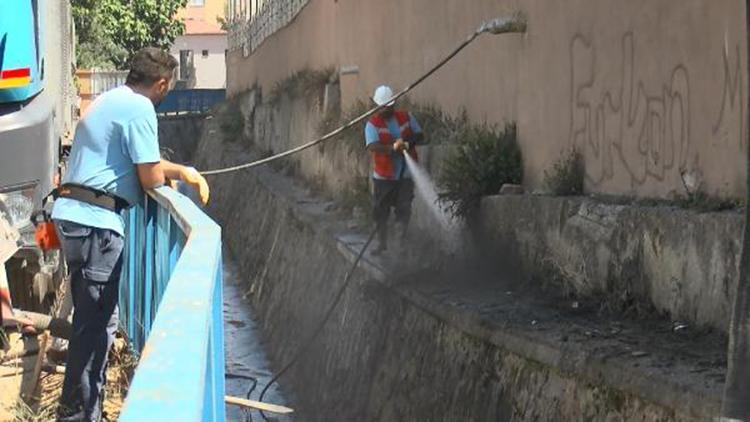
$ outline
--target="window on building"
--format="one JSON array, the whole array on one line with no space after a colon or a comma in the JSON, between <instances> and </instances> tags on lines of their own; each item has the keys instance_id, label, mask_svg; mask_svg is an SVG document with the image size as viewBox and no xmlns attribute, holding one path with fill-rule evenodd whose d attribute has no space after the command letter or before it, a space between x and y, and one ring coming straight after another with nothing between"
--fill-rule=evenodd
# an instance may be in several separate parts
<instances>
[{"instance_id":1,"label":"window on building","mask_svg":"<svg viewBox=\"0 0 750 422\"><path fill-rule=\"evenodd\" d=\"M194 67L193 58L193 50L180 50L179 69L179 80L188 80L192 77Z\"/></svg>"},{"instance_id":2,"label":"window on building","mask_svg":"<svg viewBox=\"0 0 750 422\"><path fill-rule=\"evenodd\" d=\"M204 6L205 0L190 0L189 3L190 6Z\"/></svg>"},{"instance_id":3,"label":"window on building","mask_svg":"<svg viewBox=\"0 0 750 422\"><path fill-rule=\"evenodd\" d=\"M203 58L207 58L209 55L209 50L204 49L203 51L202 49L202 56Z\"/></svg>"}]
</instances>

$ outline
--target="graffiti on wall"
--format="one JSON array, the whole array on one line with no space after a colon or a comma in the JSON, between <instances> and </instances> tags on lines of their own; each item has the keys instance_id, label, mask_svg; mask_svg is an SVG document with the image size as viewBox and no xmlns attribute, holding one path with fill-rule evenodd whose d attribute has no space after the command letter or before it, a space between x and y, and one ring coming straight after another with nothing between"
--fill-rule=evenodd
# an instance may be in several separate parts
<instances>
[{"instance_id":1,"label":"graffiti on wall","mask_svg":"<svg viewBox=\"0 0 750 422\"><path fill-rule=\"evenodd\" d=\"M621 39L622 59L617 82L611 90L601 88L602 82L597 80L597 51L590 39L580 34L573 36L570 45L571 69L571 96L570 141L586 155L587 182L594 187L614 177L616 168L624 168L634 186L645 184L651 178L657 181L663 181L669 172L686 167L691 140L690 131L690 86L688 69L682 64L675 65L658 86L647 87L637 74L638 68L635 59L635 41L633 32L628 32Z\"/></svg>"},{"instance_id":2,"label":"graffiti on wall","mask_svg":"<svg viewBox=\"0 0 750 422\"><path fill-rule=\"evenodd\" d=\"M735 53L732 58L727 47L723 49L722 55L723 63L723 81L721 106L713 127L713 135L719 146L744 150L747 146L745 107L744 91L742 65L739 43L735 48Z\"/></svg>"},{"instance_id":3,"label":"graffiti on wall","mask_svg":"<svg viewBox=\"0 0 750 422\"><path fill-rule=\"evenodd\" d=\"M748 146L747 136L745 83L741 46L738 42L732 49L725 40L721 61L717 61L716 83L721 90L721 105L713 111L694 116L693 104L702 105L699 98L691 98L690 75L686 65L678 62L662 75L662 80L655 84L652 67L647 84L639 73L642 68L636 61L636 41L633 31L622 35L620 47L621 63L597 62L597 50L591 38L577 33L570 41L571 88L570 127L569 141L585 154L587 185L594 187L614 178L616 172L626 172L632 188L650 182L660 182L689 173L701 174L699 155L693 148L693 142L710 143L711 147L728 151L718 157L731 156L745 151ZM697 140L691 131L691 118L699 118L711 128Z\"/></svg>"}]
</instances>

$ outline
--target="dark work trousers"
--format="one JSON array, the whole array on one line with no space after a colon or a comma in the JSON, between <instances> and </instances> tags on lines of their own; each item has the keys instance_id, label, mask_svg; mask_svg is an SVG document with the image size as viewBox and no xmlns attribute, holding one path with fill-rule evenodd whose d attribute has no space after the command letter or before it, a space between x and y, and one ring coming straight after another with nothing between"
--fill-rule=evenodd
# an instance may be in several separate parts
<instances>
[{"instance_id":1,"label":"dark work trousers","mask_svg":"<svg viewBox=\"0 0 750 422\"><path fill-rule=\"evenodd\" d=\"M411 208L414 195L414 185L411 179L405 178L397 181L373 179L373 217L375 222L379 227L378 236L379 248L387 248L387 222L392 209L394 210L397 223L401 224L402 236L405 235L411 216Z\"/></svg>"},{"instance_id":2,"label":"dark work trousers","mask_svg":"<svg viewBox=\"0 0 750 422\"><path fill-rule=\"evenodd\" d=\"M102 394L106 381L106 371L108 352L113 343L118 321L117 310L119 281L122 265L123 237L110 230L91 227L59 219L56 224L64 256L68 266L71 279L70 283L74 309L73 316L73 333L70 339L66 369L57 421L99 421L101 417Z\"/></svg>"}]
</instances>

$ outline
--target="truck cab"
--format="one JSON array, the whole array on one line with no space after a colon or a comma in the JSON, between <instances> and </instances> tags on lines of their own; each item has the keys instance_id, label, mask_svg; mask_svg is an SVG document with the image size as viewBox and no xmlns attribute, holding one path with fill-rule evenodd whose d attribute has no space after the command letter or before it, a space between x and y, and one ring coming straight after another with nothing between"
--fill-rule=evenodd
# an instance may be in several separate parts
<instances>
[{"instance_id":1,"label":"truck cab","mask_svg":"<svg viewBox=\"0 0 750 422\"><path fill-rule=\"evenodd\" d=\"M18 298L32 308L38 309L43 296L54 291L52 276L58 265L59 259L44 253L35 245L31 214L42 207L42 201L59 180L60 156L63 134L61 122L72 109L62 95L72 87L72 24L68 2L30 0L3 0L0 4L0 218L6 219L6 226L17 232L17 249L7 265L12 291L33 291L34 298ZM13 281L24 285L13 288ZM28 289L28 283L33 284L33 289Z\"/></svg>"}]
</instances>

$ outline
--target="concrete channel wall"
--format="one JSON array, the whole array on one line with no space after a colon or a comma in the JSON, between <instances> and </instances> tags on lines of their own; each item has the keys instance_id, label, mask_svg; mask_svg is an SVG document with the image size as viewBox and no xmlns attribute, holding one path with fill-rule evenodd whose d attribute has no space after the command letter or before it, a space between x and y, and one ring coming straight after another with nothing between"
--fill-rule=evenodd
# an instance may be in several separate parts
<instances>
[{"instance_id":1,"label":"concrete channel wall","mask_svg":"<svg viewBox=\"0 0 750 422\"><path fill-rule=\"evenodd\" d=\"M191 162L195 151L202 135L205 122L205 115L179 115L177 116L160 116L158 122L158 126L160 145L163 154L166 154L171 161L179 163L187 163Z\"/></svg>"},{"instance_id":2,"label":"concrete channel wall","mask_svg":"<svg viewBox=\"0 0 750 422\"><path fill-rule=\"evenodd\" d=\"M561 343L548 334L511 330L482 321L457 308L435 302L408 285L387 283L391 278L375 265L364 263L322 333L282 381L293 394L293 401L305 420L449 421L462 420L707 420L718 412L717 389L702 391L703 383L684 383L641 372L641 367L617 366L628 359L601 359L574 344ZM213 202L208 210L223 226L224 239L240 266L239 273L254 304L272 362L277 370L297 352L322 318L353 260L352 244L346 240L346 223L332 211L332 204L315 197L309 190L266 168L210 178ZM252 158L243 145L218 142L206 135L197 149L196 164L201 168L215 168ZM209 123L207 134L215 129Z\"/></svg>"},{"instance_id":3,"label":"concrete channel wall","mask_svg":"<svg viewBox=\"0 0 750 422\"><path fill-rule=\"evenodd\" d=\"M317 138L320 134L319 126L326 115L326 109L337 109L340 90L339 83L315 86L311 95L295 95L282 91L274 102L269 102L270 92L256 87L235 95L234 100L239 108L244 119L244 140L269 153L278 153L286 151ZM349 138L336 140L312 148L283 160L287 170L302 178L315 187L324 190L326 194L340 200L351 194L355 190L368 182L369 171L369 156L364 148L364 139ZM329 93L328 98L335 98L327 100L325 91Z\"/></svg>"},{"instance_id":4,"label":"concrete channel wall","mask_svg":"<svg viewBox=\"0 0 750 422\"><path fill-rule=\"evenodd\" d=\"M521 9L528 16L529 30L525 36L483 37L412 94L418 102L433 102L452 114L464 107L474 121L495 123L516 120L524 156L525 184L529 191L540 188L545 170L550 168L563 151L574 146L585 155L587 192L668 198L685 193L682 174L695 181L696 187L708 194L729 197L743 196L745 188L747 79L745 5L740 0L575 0L566 2L501 0L450 1L349 0L345 1L311 0L292 23L269 37L247 58L240 49L228 54L228 91L231 96L257 85L265 90L302 68L350 70L341 76L343 107L370 94L377 85L387 82L399 89L415 79L459 43L484 20Z\"/></svg>"},{"instance_id":5,"label":"concrete channel wall","mask_svg":"<svg viewBox=\"0 0 750 422\"><path fill-rule=\"evenodd\" d=\"M743 222L743 216L738 212L701 213L670 206L613 205L586 198L560 198L541 196L519 195L490 197L483 199L474 230L488 256L505 264L503 268L515 270L519 279L540 284L557 281L561 287L579 297L595 298L616 309L655 311L674 321L711 328L721 332L728 330L739 271Z\"/></svg>"},{"instance_id":6,"label":"concrete channel wall","mask_svg":"<svg viewBox=\"0 0 750 422\"><path fill-rule=\"evenodd\" d=\"M536 284L548 284L552 281L575 297L600 299L612 308L625 307L661 313L672 320L726 332L729 326L729 319L738 273L743 217L735 211L705 213L663 205L640 205L626 201L619 205L588 198L558 198L540 195L487 197L482 203L480 211L473 219L476 245L486 252L489 259L499 262L503 271L512 271L520 281ZM234 97L244 120L244 139L237 144L247 148L252 144L261 150L276 153L290 149L315 137L325 109L323 90L321 86L318 94L307 97L282 96L274 104L264 100L260 90L256 88ZM308 150L284 160L286 170L315 188L317 192L338 201L347 201L368 182L369 158L358 139L344 138ZM437 244L435 225L427 206L415 200L414 231L419 237ZM450 145L441 144L421 149L421 163L435 177ZM221 129L209 135L215 143L222 139ZM339 85L329 84L327 89L334 92ZM368 214L368 203L358 205ZM188 126L178 123L175 131Z\"/></svg>"}]
</instances>

